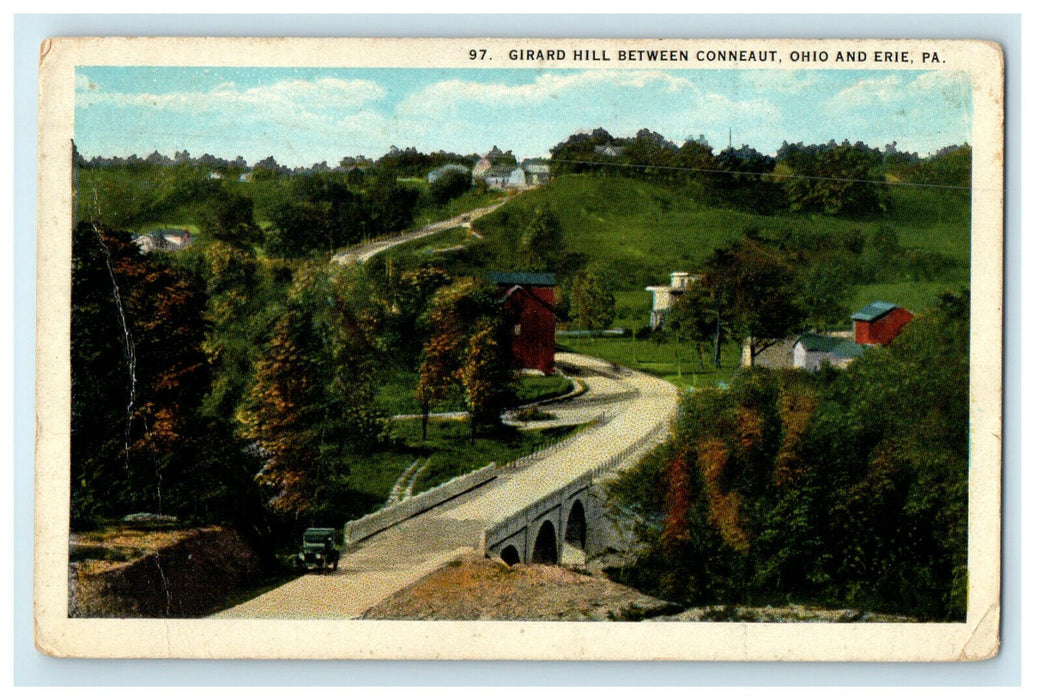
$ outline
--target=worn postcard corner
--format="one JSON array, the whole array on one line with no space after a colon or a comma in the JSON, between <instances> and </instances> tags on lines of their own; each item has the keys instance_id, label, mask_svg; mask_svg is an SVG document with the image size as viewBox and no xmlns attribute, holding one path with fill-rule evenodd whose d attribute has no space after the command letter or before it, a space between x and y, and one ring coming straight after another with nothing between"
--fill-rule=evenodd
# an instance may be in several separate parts
<instances>
[{"instance_id":1,"label":"worn postcard corner","mask_svg":"<svg viewBox=\"0 0 1042 700\"><path fill-rule=\"evenodd\" d=\"M85 38L50 38L40 49L35 607L36 648L47 655L100 658L260 658L944 661L989 659L999 651L1004 78L1001 46L977 40Z\"/></svg>"}]
</instances>

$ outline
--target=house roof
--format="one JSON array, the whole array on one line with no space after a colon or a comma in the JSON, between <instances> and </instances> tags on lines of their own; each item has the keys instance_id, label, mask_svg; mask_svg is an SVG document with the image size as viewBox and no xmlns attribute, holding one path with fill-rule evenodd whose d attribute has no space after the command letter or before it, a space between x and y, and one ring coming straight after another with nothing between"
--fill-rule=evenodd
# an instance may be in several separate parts
<instances>
[{"instance_id":1,"label":"house roof","mask_svg":"<svg viewBox=\"0 0 1042 700\"><path fill-rule=\"evenodd\" d=\"M855 321L874 321L899 307L893 303L881 301L877 301L868 305L850 316Z\"/></svg>"},{"instance_id":2,"label":"house roof","mask_svg":"<svg viewBox=\"0 0 1042 700\"><path fill-rule=\"evenodd\" d=\"M492 272L488 274L488 278L493 284L500 285L512 285L529 286L548 287L554 285L554 275L551 273L527 272L512 272L504 273Z\"/></svg>"},{"instance_id":3,"label":"house roof","mask_svg":"<svg viewBox=\"0 0 1042 700\"><path fill-rule=\"evenodd\" d=\"M842 337L826 336L810 333L804 333L797 338L794 344L802 344L808 352L822 352L838 359L850 359L861 357L864 352L864 347Z\"/></svg>"},{"instance_id":4,"label":"house roof","mask_svg":"<svg viewBox=\"0 0 1042 700\"><path fill-rule=\"evenodd\" d=\"M865 346L853 342L848 340L844 340L829 353L832 356L843 359L852 359L860 357L865 353Z\"/></svg>"},{"instance_id":5,"label":"house roof","mask_svg":"<svg viewBox=\"0 0 1042 700\"><path fill-rule=\"evenodd\" d=\"M830 352L846 341L841 338L820 335L812 333L804 333L798 337L794 344L802 344L807 351L814 352Z\"/></svg>"},{"instance_id":6,"label":"house roof","mask_svg":"<svg viewBox=\"0 0 1042 700\"><path fill-rule=\"evenodd\" d=\"M516 171L520 167L516 165L493 165L486 173L485 177L508 177Z\"/></svg>"}]
</instances>

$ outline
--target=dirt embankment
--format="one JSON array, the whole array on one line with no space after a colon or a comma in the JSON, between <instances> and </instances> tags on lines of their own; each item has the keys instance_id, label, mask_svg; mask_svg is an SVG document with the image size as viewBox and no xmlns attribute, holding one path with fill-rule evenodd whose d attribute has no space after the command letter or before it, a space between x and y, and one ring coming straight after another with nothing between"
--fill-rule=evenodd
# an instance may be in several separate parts
<instances>
[{"instance_id":1,"label":"dirt embankment","mask_svg":"<svg viewBox=\"0 0 1042 700\"><path fill-rule=\"evenodd\" d=\"M262 573L260 559L235 531L220 526L194 529L169 531L141 531L130 528L119 528L98 532L72 535L70 545L69 583L70 587L69 617L192 617L206 614L224 601L237 589L252 584Z\"/></svg>"},{"instance_id":2,"label":"dirt embankment","mask_svg":"<svg viewBox=\"0 0 1042 700\"><path fill-rule=\"evenodd\" d=\"M830 609L799 605L768 607L717 605L684 610L681 606L645 595L631 588L611 581L601 574L591 575L555 566L537 565L506 566L503 562L475 557L452 562L372 608L363 615L363 619L421 620L657 621L672 622L827 622L838 623L861 622L914 622L913 618L849 609Z\"/></svg>"},{"instance_id":3,"label":"dirt embankment","mask_svg":"<svg viewBox=\"0 0 1042 700\"><path fill-rule=\"evenodd\" d=\"M470 560L452 562L372 608L363 615L364 619L429 620L542 620L547 621L632 620L678 611L677 607L606 579L547 565L522 565L510 567L501 562L476 557Z\"/></svg>"}]
</instances>

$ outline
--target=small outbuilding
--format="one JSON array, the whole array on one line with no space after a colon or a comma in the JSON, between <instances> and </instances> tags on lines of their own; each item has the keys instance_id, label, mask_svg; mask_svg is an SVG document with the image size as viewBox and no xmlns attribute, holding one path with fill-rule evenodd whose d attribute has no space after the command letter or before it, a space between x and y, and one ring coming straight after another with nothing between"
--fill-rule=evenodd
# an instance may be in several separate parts
<instances>
[{"instance_id":1,"label":"small outbuilding","mask_svg":"<svg viewBox=\"0 0 1042 700\"><path fill-rule=\"evenodd\" d=\"M891 302L877 301L868 305L851 315L854 325L855 342L860 345L888 345L914 317L910 312Z\"/></svg>"},{"instance_id":2,"label":"small outbuilding","mask_svg":"<svg viewBox=\"0 0 1042 700\"><path fill-rule=\"evenodd\" d=\"M818 371L826 362L838 368L844 369L855 359L863 355L865 346L852 342L848 337L822 335L813 333L804 333L798 337L792 347L793 367L805 369L809 371Z\"/></svg>"},{"instance_id":3,"label":"small outbuilding","mask_svg":"<svg viewBox=\"0 0 1042 700\"><path fill-rule=\"evenodd\" d=\"M514 370L537 370L547 376L554 371L554 356L556 329L554 276L550 273L519 272L515 273L489 273L489 279L501 293L504 306L512 324L512 353Z\"/></svg>"}]
</instances>

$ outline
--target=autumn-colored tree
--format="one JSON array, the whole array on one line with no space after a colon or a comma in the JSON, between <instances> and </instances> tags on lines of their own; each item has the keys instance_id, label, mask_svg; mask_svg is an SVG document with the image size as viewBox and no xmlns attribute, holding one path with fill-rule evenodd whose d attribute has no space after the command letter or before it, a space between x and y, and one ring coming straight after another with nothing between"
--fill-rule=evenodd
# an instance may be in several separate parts
<instances>
[{"instance_id":1,"label":"autumn-colored tree","mask_svg":"<svg viewBox=\"0 0 1042 700\"><path fill-rule=\"evenodd\" d=\"M415 395L422 407L422 433L425 440L430 407L458 387L463 392L465 384L463 369L469 365L469 371L480 418L484 416L485 390L481 385L491 369L489 354L494 339L495 358L509 367L502 358L506 345L499 340L501 307L492 289L484 282L471 278L463 278L450 285L439 288L431 299L428 313L430 334L425 344L419 369L419 378ZM499 384L506 384L497 367L494 381ZM472 341L480 335L482 339L474 346Z\"/></svg>"},{"instance_id":2,"label":"autumn-colored tree","mask_svg":"<svg viewBox=\"0 0 1042 700\"><path fill-rule=\"evenodd\" d=\"M269 490L269 506L278 513L298 517L308 506L316 486L315 479L318 466L318 417L322 403L322 384L310 353L310 319L290 311L278 321L272 338L257 365L254 383L239 416L247 436L261 448L266 458L265 466L258 476L258 481Z\"/></svg>"},{"instance_id":3,"label":"autumn-colored tree","mask_svg":"<svg viewBox=\"0 0 1042 700\"><path fill-rule=\"evenodd\" d=\"M209 370L201 347L204 335L203 311L205 296L199 279L169 264L165 256L143 256L128 234L81 222L73 236L71 351L72 405L71 442L72 516L75 523L137 509L184 513L183 508L191 508L192 496L184 494L182 476L194 467L183 446L193 433L197 410L208 387Z\"/></svg>"},{"instance_id":4,"label":"autumn-colored tree","mask_svg":"<svg viewBox=\"0 0 1042 700\"><path fill-rule=\"evenodd\" d=\"M470 338L463 364L455 374L462 386L471 424L471 444L475 443L477 425L498 416L508 397L511 378L509 360L502 342L502 321L497 318L483 318L478 322L475 333Z\"/></svg>"}]
</instances>

